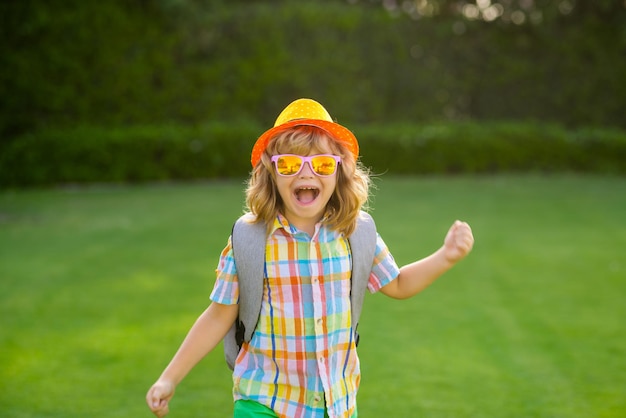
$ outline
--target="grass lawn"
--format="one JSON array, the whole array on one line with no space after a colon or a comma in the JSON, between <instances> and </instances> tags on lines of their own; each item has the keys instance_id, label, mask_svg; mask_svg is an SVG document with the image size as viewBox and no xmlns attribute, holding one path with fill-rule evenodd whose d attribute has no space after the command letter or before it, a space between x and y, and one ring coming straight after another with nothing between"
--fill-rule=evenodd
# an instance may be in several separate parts
<instances>
[{"instance_id":1,"label":"grass lawn","mask_svg":"<svg viewBox=\"0 0 626 418\"><path fill-rule=\"evenodd\" d=\"M379 178L372 206L378 229L401 265L428 254L439 246L448 227L457 217L469 221L477 241L472 255L421 295L407 301L393 301L379 294L367 297L360 327L363 380L358 400L361 417L626 417L626 179L617 177L537 176L497 176L493 177ZM226 242L233 221L243 211L242 182L116 187L112 186L34 191L0 192L0 409L1 417L150 417L143 397L178 346L193 321L207 305L219 253ZM207 357L181 384L172 405L172 417L231 417L230 376L220 350Z\"/></svg>"}]
</instances>

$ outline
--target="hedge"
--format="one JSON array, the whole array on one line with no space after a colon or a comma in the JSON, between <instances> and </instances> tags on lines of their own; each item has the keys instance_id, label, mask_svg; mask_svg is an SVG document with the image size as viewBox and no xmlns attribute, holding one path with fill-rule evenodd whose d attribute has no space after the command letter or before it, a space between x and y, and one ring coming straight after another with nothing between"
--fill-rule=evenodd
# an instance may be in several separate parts
<instances>
[{"instance_id":1,"label":"hedge","mask_svg":"<svg viewBox=\"0 0 626 418\"><path fill-rule=\"evenodd\" d=\"M388 13L379 1L311 0L241 1L155 0L63 1L20 0L0 2L2 19L0 43L0 142L7 142L32 130L86 125L158 125L166 121L184 125L247 118L260 124L275 117L285 104L299 97L311 97L323 103L332 115L352 124L451 121L529 120L562 124L569 127L610 126L626 129L626 72L625 47L626 8L620 7L612 16L589 13L562 15L556 9L558 2L527 2L547 11L541 23L510 24L467 20L456 15L414 20L402 14ZM577 10L599 2L574 2ZM408 7L412 2L384 2Z\"/></svg>"},{"instance_id":2,"label":"hedge","mask_svg":"<svg viewBox=\"0 0 626 418\"><path fill-rule=\"evenodd\" d=\"M264 129L252 123L229 124L215 123L191 126L173 124L112 128L86 126L65 130L47 130L26 134L0 148L0 187L25 187L102 182L143 182L247 177L250 169L249 156L254 140ZM602 129L569 130L557 125L508 122L476 123L467 122L451 124L366 126L353 130L359 139L363 163L375 173L407 174L494 173L527 171L548 172L576 172L625 175L626 171L626 131Z\"/></svg>"},{"instance_id":3,"label":"hedge","mask_svg":"<svg viewBox=\"0 0 626 418\"><path fill-rule=\"evenodd\" d=\"M432 125L417 127L409 125L366 129L360 136L364 151L363 162L377 170L388 171L395 174L529 172L575 172L613 174L626 174L626 131L591 128L587 129L569 130L557 125L539 124L525 124L513 122L467 123Z\"/></svg>"}]
</instances>

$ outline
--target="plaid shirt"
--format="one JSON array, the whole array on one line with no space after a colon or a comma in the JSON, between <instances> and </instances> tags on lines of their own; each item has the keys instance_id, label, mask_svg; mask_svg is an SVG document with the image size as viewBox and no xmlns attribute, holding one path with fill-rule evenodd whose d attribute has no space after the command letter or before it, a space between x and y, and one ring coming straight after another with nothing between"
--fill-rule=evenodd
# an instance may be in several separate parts
<instances>
[{"instance_id":1,"label":"plaid shirt","mask_svg":"<svg viewBox=\"0 0 626 418\"><path fill-rule=\"evenodd\" d=\"M236 362L233 374L235 400L241 399L254 400L272 409L281 417L323 417L326 409L330 418L351 416L355 412L357 390L360 380L360 370L351 323L350 293L351 258L348 241L342 235L318 223L313 237L292 227L285 218L279 215L267 240L263 302L257 327L250 342L244 344ZM238 303L238 283L230 240L222 253L217 270L217 278L211 297L212 301L224 304ZM378 235L376 252L368 287L372 294L397 277L399 270L382 239Z\"/></svg>"}]
</instances>

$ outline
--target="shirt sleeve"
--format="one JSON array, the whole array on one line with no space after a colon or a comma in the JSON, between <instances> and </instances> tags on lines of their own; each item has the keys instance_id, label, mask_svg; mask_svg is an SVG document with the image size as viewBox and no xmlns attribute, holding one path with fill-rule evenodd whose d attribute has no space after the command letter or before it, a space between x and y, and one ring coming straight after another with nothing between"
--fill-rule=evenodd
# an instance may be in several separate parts
<instances>
[{"instance_id":1,"label":"shirt sleeve","mask_svg":"<svg viewBox=\"0 0 626 418\"><path fill-rule=\"evenodd\" d=\"M217 268L216 269L216 280L210 296L211 301L222 304L229 305L238 304L239 292L238 280L232 248L231 238L229 237L228 243L221 253Z\"/></svg>"},{"instance_id":2,"label":"shirt sleeve","mask_svg":"<svg viewBox=\"0 0 626 418\"><path fill-rule=\"evenodd\" d=\"M398 277L400 271L394 259L387 246L379 234L377 234L377 238L375 254L372 269L368 283L368 290L372 293L378 292L382 288Z\"/></svg>"}]
</instances>

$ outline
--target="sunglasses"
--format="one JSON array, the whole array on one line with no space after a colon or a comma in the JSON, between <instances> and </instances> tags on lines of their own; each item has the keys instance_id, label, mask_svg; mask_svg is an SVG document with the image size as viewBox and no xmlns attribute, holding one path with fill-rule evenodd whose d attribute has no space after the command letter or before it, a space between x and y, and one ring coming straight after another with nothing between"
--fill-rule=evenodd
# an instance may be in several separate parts
<instances>
[{"instance_id":1,"label":"sunglasses","mask_svg":"<svg viewBox=\"0 0 626 418\"><path fill-rule=\"evenodd\" d=\"M271 157L271 162L276 164L275 165L277 173L282 176L294 176L300 173L305 163L308 163L314 173L319 176L324 177L331 176L336 172L338 164L341 164L341 157L327 154L308 156L303 156L288 154L282 154L280 155L275 155Z\"/></svg>"}]
</instances>

